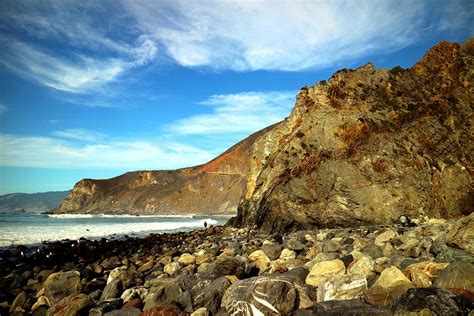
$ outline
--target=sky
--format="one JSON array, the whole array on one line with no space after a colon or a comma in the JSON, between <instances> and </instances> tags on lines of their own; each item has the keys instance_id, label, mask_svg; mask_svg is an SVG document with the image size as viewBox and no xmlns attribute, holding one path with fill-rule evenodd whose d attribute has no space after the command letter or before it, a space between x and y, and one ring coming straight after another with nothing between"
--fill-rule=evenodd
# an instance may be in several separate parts
<instances>
[{"instance_id":1,"label":"sky","mask_svg":"<svg viewBox=\"0 0 474 316\"><path fill-rule=\"evenodd\" d=\"M377 67L391 68L395 66L410 67L432 46L442 40L462 42L474 34L474 1L406 1L402 0L316 1L281 0L265 1L107 0L101 1L53 0L1 0L0 5L0 193L70 190L81 178L109 178L128 171L172 169L205 163L248 135L285 118L292 109L297 91L302 87L328 78L339 68L356 68L370 61Z\"/></svg>"}]
</instances>

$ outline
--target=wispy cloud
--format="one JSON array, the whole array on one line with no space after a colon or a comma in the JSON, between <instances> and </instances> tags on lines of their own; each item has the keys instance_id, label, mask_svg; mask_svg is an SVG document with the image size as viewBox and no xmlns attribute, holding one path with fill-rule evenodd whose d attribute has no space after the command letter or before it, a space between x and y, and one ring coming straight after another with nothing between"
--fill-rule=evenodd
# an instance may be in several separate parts
<instances>
[{"instance_id":1,"label":"wispy cloud","mask_svg":"<svg viewBox=\"0 0 474 316\"><path fill-rule=\"evenodd\" d=\"M236 94L214 95L199 104L202 106L208 107L211 112L207 114L202 114L193 116L179 120L171 124L168 128L172 132L185 135L200 134L198 135L214 134L249 134L279 121L286 117L289 113L294 104L295 92L245 92Z\"/></svg>"},{"instance_id":2,"label":"wispy cloud","mask_svg":"<svg viewBox=\"0 0 474 316\"><path fill-rule=\"evenodd\" d=\"M10 38L2 37L0 42L5 49L0 55L0 63L11 70L22 76L54 89L64 91L75 93L85 92L109 82L113 81L125 71L135 67L141 66L152 59L156 53L156 48L150 40L144 40L139 47L135 47L135 52L131 59L115 58L105 58L103 59L87 57L83 55L78 55L72 60L70 55L67 57L55 56L51 53L47 53L38 48Z\"/></svg>"},{"instance_id":3,"label":"wispy cloud","mask_svg":"<svg viewBox=\"0 0 474 316\"><path fill-rule=\"evenodd\" d=\"M97 142L106 139L107 136L105 134L90 130L86 129L83 129L78 128L74 129L67 129L59 131L55 131L51 134L59 138L63 138L75 140L86 142Z\"/></svg>"},{"instance_id":4,"label":"wispy cloud","mask_svg":"<svg viewBox=\"0 0 474 316\"><path fill-rule=\"evenodd\" d=\"M138 24L144 33L150 34L165 47L168 54L179 64L186 67L196 67L203 66L219 69L229 69L241 71L254 70L283 70L294 71L326 67L337 63L353 60L371 53L381 53L394 51L408 46L424 38L431 27L449 29L468 28L473 16L473 6L466 1L418 1L398 0L376 1L369 0L355 1L213 1L206 2L178 0L163 0L158 2L142 0L124 0L128 8L135 16Z\"/></svg>"},{"instance_id":5,"label":"wispy cloud","mask_svg":"<svg viewBox=\"0 0 474 316\"><path fill-rule=\"evenodd\" d=\"M0 115L1 115L7 111L8 109L8 107L6 105L0 104Z\"/></svg>"},{"instance_id":6,"label":"wispy cloud","mask_svg":"<svg viewBox=\"0 0 474 316\"><path fill-rule=\"evenodd\" d=\"M170 169L201 164L213 158L214 154L189 145L170 142L163 142L147 140L131 140L127 141L110 139L100 142L80 144L73 140L69 140L53 137L27 136L0 134L0 166L52 168L113 168L130 170L149 169Z\"/></svg>"}]
</instances>

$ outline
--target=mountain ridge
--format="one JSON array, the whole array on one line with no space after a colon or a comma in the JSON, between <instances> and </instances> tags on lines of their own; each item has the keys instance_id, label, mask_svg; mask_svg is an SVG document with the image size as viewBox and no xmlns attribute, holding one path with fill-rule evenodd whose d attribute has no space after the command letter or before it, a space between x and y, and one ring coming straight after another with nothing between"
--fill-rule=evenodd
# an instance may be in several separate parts
<instances>
[{"instance_id":1,"label":"mountain ridge","mask_svg":"<svg viewBox=\"0 0 474 316\"><path fill-rule=\"evenodd\" d=\"M237 217L229 222L234 225L255 227L271 232L326 226L352 226L394 223L401 215L451 218L468 214L473 211L473 124L474 38L462 44L442 42L430 49L422 59L411 68L377 69L370 63L354 70L344 69L337 72L327 81L322 81L311 87L303 87L298 94L296 103L289 117L255 143L253 150L254 156L244 198L239 206Z\"/></svg>"},{"instance_id":2,"label":"mountain ridge","mask_svg":"<svg viewBox=\"0 0 474 316\"><path fill-rule=\"evenodd\" d=\"M53 209L50 213L135 214L206 214L210 215L225 214L235 214L237 206L245 186L245 178L249 171L250 149L254 141L267 131L274 128L275 124L253 134L231 147L223 153L205 164L173 170L145 170L129 172L109 179L82 179L75 185L73 190L57 208Z\"/></svg>"}]
</instances>

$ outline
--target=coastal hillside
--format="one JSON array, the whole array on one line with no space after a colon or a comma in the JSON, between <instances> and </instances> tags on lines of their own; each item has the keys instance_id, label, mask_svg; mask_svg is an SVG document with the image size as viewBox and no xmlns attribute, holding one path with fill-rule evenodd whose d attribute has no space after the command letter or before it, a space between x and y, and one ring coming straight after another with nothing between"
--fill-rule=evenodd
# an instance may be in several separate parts
<instances>
[{"instance_id":1,"label":"coastal hillside","mask_svg":"<svg viewBox=\"0 0 474 316\"><path fill-rule=\"evenodd\" d=\"M16 193L1 195L0 198L0 212L19 211L21 210L37 212L45 212L57 207L58 207L61 202L71 191L57 191L55 192L50 192L34 193L30 194L26 193Z\"/></svg>"},{"instance_id":2,"label":"coastal hillside","mask_svg":"<svg viewBox=\"0 0 474 316\"><path fill-rule=\"evenodd\" d=\"M413 217L423 216L449 218L470 214L473 210L473 120L474 38L462 44L443 42L431 48L421 60L408 70L396 67L391 70L375 68L371 62L355 70L345 69L336 72L330 79L300 90L293 111L287 119L256 142L244 199L239 206L238 216L230 222L238 226L254 226L266 231L280 231L318 226L358 226L366 224L387 224L395 221L403 214Z\"/></svg>"},{"instance_id":3,"label":"coastal hillside","mask_svg":"<svg viewBox=\"0 0 474 316\"><path fill-rule=\"evenodd\" d=\"M256 140L275 126L270 126L265 129L255 133L232 147L221 155L206 164L189 168L174 170L144 171L129 172L114 178L102 180L84 179L78 182L58 208L54 209L51 213L81 213L106 214L235 214L237 206L245 188L246 176L249 172L252 145Z\"/></svg>"}]
</instances>

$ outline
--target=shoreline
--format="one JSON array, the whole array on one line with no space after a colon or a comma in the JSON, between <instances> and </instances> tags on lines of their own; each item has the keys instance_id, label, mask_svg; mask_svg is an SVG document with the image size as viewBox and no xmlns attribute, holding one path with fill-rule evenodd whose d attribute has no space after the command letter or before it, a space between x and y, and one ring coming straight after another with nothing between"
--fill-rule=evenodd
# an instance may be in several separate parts
<instances>
[{"instance_id":1,"label":"shoreline","mask_svg":"<svg viewBox=\"0 0 474 316\"><path fill-rule=\"evenodd\" d=\"M436 221L421 224L417 227L375 226L351 228L317 229L268 235L252 229L217 226L185 232L152 234L142 238L126 236L122 239L78 240L53 242L33 253L28 253L32 248L24 247L8 252L0 252L0 294L0 312L45 312L64 311L100 315L114 311L137 315L152 315L159 312L170 315L228 315L242 308L255 308L265 315L271 313L270 305L282 314L301 315L335 312L352 312L356 315L374 313L390 315L396 312L430 309L434 312L447 312L465 313L473 308L473 289L469 287L474 277L473 268L474 258L468 251L469 247L451 238L451 232L455 230L460 234L474 218L470 216L457 221ZM433 306L427 296L435 297L442 305Z\"/></svg>"}]
</instances>

